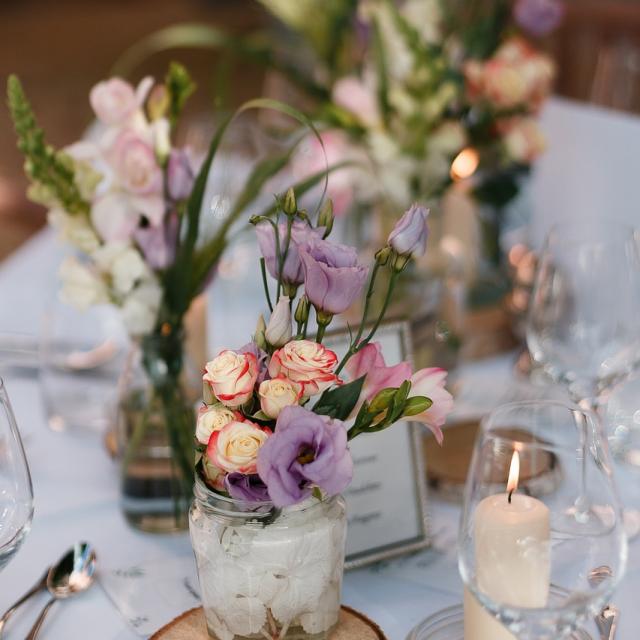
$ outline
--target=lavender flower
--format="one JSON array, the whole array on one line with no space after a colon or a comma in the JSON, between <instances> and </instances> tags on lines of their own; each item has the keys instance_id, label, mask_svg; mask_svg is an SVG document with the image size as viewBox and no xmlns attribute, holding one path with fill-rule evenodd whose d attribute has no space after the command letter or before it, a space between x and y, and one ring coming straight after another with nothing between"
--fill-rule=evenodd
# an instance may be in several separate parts
<instances>
[{"instance_id":1,"label":"lavender flower","mask_svg":"<svg viewBox=\"0 0 640 640\"><path fill-rule=\"evenodd\" d=\"M300 221L295 221L292 226L291 239L282 271L282 278L285 283L296 286L304 283L304 272L300 256L300 251L305 249L312 238L323 238L324 228L312 228L307 223ZM273 278L278 278L278 264L276 252L275 235L273 225L267 222L262 222L255 227L261 252L265 260L267 270ZM280 252L284 252L287 234L287 223L278 224Z\"/></svg>"},{"instance_id":2,"label":"lavender flower","mask_svg":"<svg viewBox=\"0 0 640 640\"><path fill-rule=\"evenodd\" d=\"M309 300L317 309L329 314L338 314L346 311L361 293L368 274L368 268L358 264L357 252L353 247L337 244L322 240L314 239L308 244L307 250L301 252L305 275L305 291Z\"/></svg>"},{"instance_id":3,"label":"lavender flower","mask_svg":"<svg viewBox=\"0 0 640 640\"><path fill-rule=\"evenodd\" d=\"M389 245L400 255L421 257L425 253L428 236L428 229L426 221L429 210L417 204L413 204L404 214L397 223L389 236L388 241Z\"/></svg>"},{"instance_id":4,"label":"lavender flower","mask_svg":"<svg viewBox=\"0 0 640 640\"><path fill-rule=\"evenodd\" d=\"M256 358L258 370L258 374L256 384L258 385L269 377L268 374L268 354L263 350L253 341L244 345L244 346L237 350L237 352L242 354L249 353L253 354Z\"/></svg>"},{"instance_id":5,"label":"lavender flower","mask_svg":"<svg viewBox=\"0 0 640 640\"><path fill-rule=\"evenodd\" d=\"M543 36L551 32L557 28L563 17L565 8L561 0L517 0L514 9L514 17L516 22L519 26L533 35L539 37Z\"/></svg>"},{"instance_id":6,"label":"lavender flower","mask_svg":"<svg viewBox=\"0 0 640 640\"><path fill-rule=\"evenodd\" d=\"M176 201L184 200L189 198L194 184L195 178L194 172L187 154L184 150L178 149L173 149L170 153L167 168L167 186L170 197Z\"/></svg>"},{"instance_id":7,"label":"lavender flower","mask_svg":"<svg viewBox=\"0 0 640 640\"><path fill-rule=\"evenodd\" d=\"M233 499L248 502L266 502L270 500L269 494L267 488L258 475L248 475L237 472L229 473L225 478L224 485L226 490Z\"/></svg>"},{"instance_id":8,"label":"lavender flower","mask_svg":"<svg viewBox=\"0 0 640 640\"><path fill-rule=\"evenodd\" d=\"M347 433L345 425L341 421L315 414L297 405L283 408L277 420L275 432L263 445L258 453L257 464L258 474L267 487L274 506L283 507L296 504L311 494L314 485L331 495L338 495L350 483L353 473L353 462L347 446Z\"/></svg>"}]
</instances>

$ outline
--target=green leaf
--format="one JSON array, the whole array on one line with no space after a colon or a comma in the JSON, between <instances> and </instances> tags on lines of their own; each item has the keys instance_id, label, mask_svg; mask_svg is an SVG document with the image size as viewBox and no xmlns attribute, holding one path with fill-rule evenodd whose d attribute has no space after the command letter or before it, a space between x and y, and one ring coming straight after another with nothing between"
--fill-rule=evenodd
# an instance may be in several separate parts
<instances>
[{"instance_id":1,"label":"green leaf","mask_svg":"<svg viewBox=\"0 0 640 640\"><path fill-rule=\"evenodd\" d=\"M374 19L372 24L373 26L373 47L374 59L377 75L377 83L378 87L377 94L379 107L385 124L388 124L391 113L391 108L388 95L389 90L388 85L388 73L386 55L382 33L378 21Z\"/></svg>"},{"instance_id":2,"label":"green leaf","mask_svg":"<svg viewBox=\"0 0 640 640\"><path fill-rule=\"evenodd\" d=\"M364 383L366 376L360 378L347 384L327 390L323 393L317 403L313 408L313 412L320 415L325 415L335 419L346 420L349 416L358 402Z\"/></svg>"},{"instance_id":3,"label":"green leaf","mask_svg":"<svg viewBox=\"0 0 640 640\"><path fill-rule=\"evenodd\" d=\"M276 55L273 39L269 33L259 31L242 37L228 33L214 26L202 23L180 23L156 31L143 38L124 52L116 62L112 71L112 75L130 76L136 68L156 54L175 49L198 49L231 51L240 58L247 59L261 66L279 71L309 95L320 100L328 100L330 96L329 90L316 82L309 75L288 62L287 58Z\"/></svg>"}]
</instances>

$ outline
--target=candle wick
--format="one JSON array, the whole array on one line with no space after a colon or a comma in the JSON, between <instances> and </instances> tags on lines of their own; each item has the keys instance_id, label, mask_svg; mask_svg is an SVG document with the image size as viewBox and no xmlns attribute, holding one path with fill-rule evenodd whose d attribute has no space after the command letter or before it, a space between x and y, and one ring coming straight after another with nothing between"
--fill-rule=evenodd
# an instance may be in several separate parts
<instances>
[{"instance_id":1,"label":"candle wick","mask_svg":"<svg viewBox=\"0 0 640 640\"><path fill-rule=\"evenodd\" d=\"M512 500L512 495L514 491L513 488L510 492L509 490L508 499L508 503L511 504Z\"/></svg>"}]
</instances>

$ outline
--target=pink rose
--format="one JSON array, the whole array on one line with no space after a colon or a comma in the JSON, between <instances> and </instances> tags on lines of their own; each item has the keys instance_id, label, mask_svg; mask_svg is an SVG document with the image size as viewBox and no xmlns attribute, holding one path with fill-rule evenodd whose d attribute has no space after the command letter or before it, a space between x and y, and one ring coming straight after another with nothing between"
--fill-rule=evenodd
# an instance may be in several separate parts
<instances>
[{"instance_id":1,"label":"pink rose","mask_svg":"<svg viewBox=\"0 0 640 640\"><path fill-rule=\"evenodd\" d=\"M451 395L445 388L447 371L440 368L426 368L418 371L410 378L412 385L409 397L422 396L432 399L433 404L429 409L420 414L410 417L411 421L421 422L427 426L434 434L437 440L441 445L443 438L441 427L445 424L446 416L453 410L453 399Z\"/></svg>"},{"instance_id":2,"label":"pink rose","mask_svg":"<svg viewBox=\"0 0 640 640\"><path fill-rule=\"evenodd\" d=\"M335 104L351 112L365 125L369 127L375 126L380 120L376 96L374 91L358 78L354 76L349 76L340 79L335 83L332 92L332 99Z\"/></svg>"},{"instance_id":3,"label":"pink rose","mask_svg":"<svg viewBox=\"0 0 640 640\"><path fill-rule=\"evenodd\" d=\"M273 354L269 367L269 373L272 378L282 376L301 385L303 390L301 395L308 397L318 394L334 384L340 384L341 380L333 373L337 365L337 357L335 353L327 349L322 345L310 340L298 340L290 342Z\"/></svg>"},{"instance_id":4,"label":"pink rose","mask_svg":"<svg viewBox=\"0 0 640 640\"><path fill-rule=\"evenodd\" d=\"M298 405L301 398L303 390L302 385L291 381L282 376L261 382L259 389L259 394L261 409L267 416L274 419L277 418L283 408L287 406Z\"/></svg>"},{"instance_id":5,"label":"pink rose","mask_svg":"<svg viewBox=\"0 0 640 640\"><path fill-rule=\"evenodd\" d=\"M546 140L536 120L532 118L522 117L515 117L500 125L500 130L504 137L504 145L506 153L511 160L524 164L530 164L540 155L546 150Z\"/></svg>"},{"instance_id":6,"label":"pink rose","mask_svg":"<svg viewBox=\"0 0 640 640\"><path fill-rule=\"evenodd\" d=\"M356 380L366 374L365 382L361 394L361 400L365 399L369 402L380 391L386 388L398 387L405 381L411 378L412 372L410 364L406 362L402 362L394 366L387 367L381 350L381 346L377 341L367 345L355 354L347 363L346 368L351 379Z\"/></svg>"},{"instance_id":7,"label":"pink rose","mask_svg":"<svg viewBox=\"0 0 640 640\"><path fill-rule=\"evenodd\" d=\"M220 430L213 432L208 443L206 455L210 463L216 467L228 473L238 472L245 474L256 474L256 470L258 452L271 434L271 430L248 421L240 422L234 421L227 424Z\"/></svg>"},{"instance_id":8,"label":"pink rose","mask_svg":"<svg viewBox=\"0 0 640 640\"><path fill-rule=\"evenodd\" d=\"M142 105L154 81L149 77L143 79L135 90L132 85L120 78L115 77L108 80L100 82L93 87L90 93L90 103L96 115L106 125L120 125L127 121Z\"/></svg>"},{"instance_id":9,"label":"pink rose","mask_svg":"<svg viewBox=\"0 0 640 640\"><path fill-rule=\"evenodd\" d=\"M199 443L207 445L212 433L221 429L230 422L243 420L242 415L238 412L230 409L221 404L217 404L211 406L203 405L198 412L196 428L196 438Z\"/></svg>"},{"instance_id":10,"label":"pink rose","mask_svg":"<svg viewBox=\"0 0 640 640\"><path fill-rule=\"evenodd\" d=\"M226 406L233 408L241 406L252 397L258 374L258 366L256 356L252 353L239 353L229 350L224 350L215 359L207 363L203 380L208 382L216 398Z\"/></svg>"}]
</instances>

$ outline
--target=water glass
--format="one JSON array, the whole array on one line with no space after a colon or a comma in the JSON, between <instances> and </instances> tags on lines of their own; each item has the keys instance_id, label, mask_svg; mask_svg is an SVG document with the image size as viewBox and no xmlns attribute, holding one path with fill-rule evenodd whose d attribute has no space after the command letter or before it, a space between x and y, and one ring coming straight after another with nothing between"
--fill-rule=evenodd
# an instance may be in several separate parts
<instances>
[{"instance_id":1,"label":"water glass","mask_svg":"<svg viewBox=\"0 0 640 640\"><path fill-rule=\"evenodd\" d=\"M31 478L23 446L7 392L0 377L0 570L2 570L20 547L29 530L33 512L33 494Z\"/></svg>"}]
</instances>

